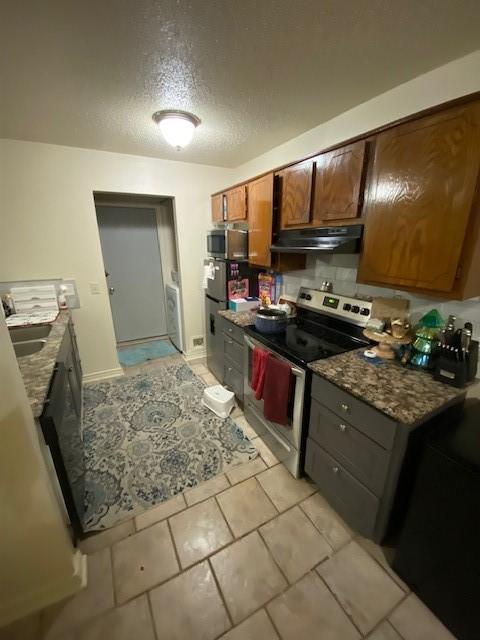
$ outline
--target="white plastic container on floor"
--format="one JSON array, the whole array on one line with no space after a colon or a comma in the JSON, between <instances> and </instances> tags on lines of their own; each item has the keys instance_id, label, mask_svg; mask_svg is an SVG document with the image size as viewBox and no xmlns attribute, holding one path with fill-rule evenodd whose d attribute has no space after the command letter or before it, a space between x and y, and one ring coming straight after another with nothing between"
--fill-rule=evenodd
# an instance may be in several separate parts
<instances>
[{"instance_id":1,"label":"white plastic container on floor","mask_svg":"<svg viewBox=\"0 0 480 640\"><path fill-rule=\"evenodd\" d=\"M206 388L204 391L202 402L203 404L221 418L227 418L234 407L234 393L226 389L221 385L217 385Z\"/></svg>"}]
</instances>

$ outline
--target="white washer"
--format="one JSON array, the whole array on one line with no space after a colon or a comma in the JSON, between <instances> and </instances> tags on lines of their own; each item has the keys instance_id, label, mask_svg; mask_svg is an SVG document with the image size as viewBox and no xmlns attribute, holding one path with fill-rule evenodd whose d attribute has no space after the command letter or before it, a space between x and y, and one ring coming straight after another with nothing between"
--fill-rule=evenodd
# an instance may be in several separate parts
<instances>
[{"instance_id":1,"label":"white washer","mask_svg":"<svg viewBox=\"0 0 480 640\"><path fill-rule=\"evenodd\" d=\"M177 349L183 352L183 338L182 327L181 308L180 291L178 286L173 284L167 284L165 288L166 294L166 312L167 332L170 339Z\"/></svg>"}]
</instances>

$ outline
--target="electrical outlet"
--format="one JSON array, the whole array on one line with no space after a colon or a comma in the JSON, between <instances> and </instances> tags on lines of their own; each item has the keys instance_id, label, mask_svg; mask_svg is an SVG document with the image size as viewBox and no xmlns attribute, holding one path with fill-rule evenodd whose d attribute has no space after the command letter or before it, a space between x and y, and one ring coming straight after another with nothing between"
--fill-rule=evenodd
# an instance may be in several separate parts
<instances>
[{"instance_id":1,"label":"electrical outlet","mask_svg":"<svg viewBox=\"0 0 480 640\"><path fill-rule=\"evenodd\" d=\"M90 289L90 291L92 295L97 295L101 293L100 288L100 284L97 282L91 282L89 283Z\"/></svg>"},{"instance_id":2,"label":"electrical outlet","mask_svg":"<svg viewBox=\"0 0 480 640\"><path fill-rule=\"evenodd\" d=\"M204 337L202 336L195 336L197 337L193 337L192 341L193 345L193 348L198 348L203 347L204 343Z\"/></svg>"}]
</instances>

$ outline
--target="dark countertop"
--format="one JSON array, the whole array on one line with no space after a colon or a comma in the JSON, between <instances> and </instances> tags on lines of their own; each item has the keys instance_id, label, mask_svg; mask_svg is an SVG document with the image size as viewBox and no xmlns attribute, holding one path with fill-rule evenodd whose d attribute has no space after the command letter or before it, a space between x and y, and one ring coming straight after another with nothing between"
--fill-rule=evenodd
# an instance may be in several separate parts
<instances>
[{"instance_id":1,"label":"dark countertop","mask_svg":"<svg viewBox=\"0 0 480 640\"><path fill-rule=\"evenodd\" d=\"M34 417L38 418L41 414L58 354L70 317L70 311L61 311L56 319L52 324L52 328L50 333L46 339L46 343L40 351L31 355L18 358L18 362Z\"/></svg>"},{"instance_id":2,"label":"dark countertop","mask_svg":"<svg viewBox=\"0 0 480 640\"><path fill-rule=\"evenodd\" d=\"M255 323L256 311L251 311L235 312L231 310L221 310L217 313L223 317L237 325L237 326L244 327L251 325Z\"/></svg>"},{"instance_id":3,"label":"dark countertop","mask_svg":"<svg viewBox=\"0 0 480 640\"><path fill-rule=\"evenodd\" d=\"M367 403L397 421L407 425L419 424L446 406L465 395L467 389L459 389L434 380L430 374L424 372L406 368L395 362L386 360L383 364L375 365L358 356L365 350L362 348L325 359L312 362L308 366L317 374Z\"/></svg>"}]
</instances>

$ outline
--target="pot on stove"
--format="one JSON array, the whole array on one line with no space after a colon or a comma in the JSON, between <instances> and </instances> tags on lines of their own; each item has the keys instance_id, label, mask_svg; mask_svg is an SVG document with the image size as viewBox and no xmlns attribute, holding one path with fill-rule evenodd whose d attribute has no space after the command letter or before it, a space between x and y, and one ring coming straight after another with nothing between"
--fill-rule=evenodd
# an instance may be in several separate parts
<instances>
[{"instance_id":1,"label":"pot on stove","mask_svg":"<svg viewBox=\"0 0 480 640\"><path fill-rule=\"evenodd\" d=\"M284 332L287 326L287 314L285 311L277 309L262 308L257 311L255 322L255 328L261 333L268 334L272 334Z\"/></svg>"}]
</instances>

